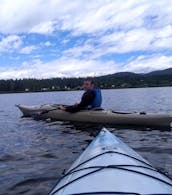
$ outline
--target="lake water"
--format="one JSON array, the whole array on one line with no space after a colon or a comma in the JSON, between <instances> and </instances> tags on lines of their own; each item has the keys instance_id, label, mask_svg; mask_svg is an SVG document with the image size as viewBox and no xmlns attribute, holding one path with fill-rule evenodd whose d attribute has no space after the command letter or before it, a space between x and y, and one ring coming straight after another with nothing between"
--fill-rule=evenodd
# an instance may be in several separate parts
<instances>
[{"instance_id":1,"label":"lake water","mask_svg":"<svg viewBox=\"0 0 172 195\"><path fill-rule=\"evenodd\" d=\"M0 94L0 157L0 195L6 195L24 194L33 195L42 195L47 194L54 184L60 177L64 169L69 168L72 163L79 155L98 132L103 125L82 124L66 122L55 122L49 123L42 121L36 121L29 118L21 118L21 114L14 105L17 104L23 104L32 105L37 104L56 103L71 104L79 101L82 91L74 91L70 92L58 92L36 93L8 94ZM145 158L155 167L172 176L172 131L155 129L156 130L137 128L121 128L112 126L108 129L122 139L135 150ZM119 111L141 111L157 113L168 113L172 115L172 87L166 87L162 88L125 89L111 90L102 90L103 96L103 107Z\"/></svg>"}]
</instances>

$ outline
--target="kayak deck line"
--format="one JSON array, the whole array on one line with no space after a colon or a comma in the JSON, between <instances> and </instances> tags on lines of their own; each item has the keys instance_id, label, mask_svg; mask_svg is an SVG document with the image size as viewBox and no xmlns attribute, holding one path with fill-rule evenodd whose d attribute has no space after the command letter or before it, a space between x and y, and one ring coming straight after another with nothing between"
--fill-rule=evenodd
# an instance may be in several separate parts
<instances>
[{"instance_id":1,"label":"kayak deck line","mask_svg":"<svg viewBox=\"0 0 172 195\"><path fill-rule=\"evenodd\" d=\"M93 171L81 176L82 177L76 178L77 179L71 181L63 186L62 186L58 189L57 189L52 193L50 194L53 195L62 189L76 181L83 178L83 177L90 176L88 175L93 174L104 169L119 169L125 171L132 172L138 174L139 174L152 178L168 185L172 187L172 184L169 183L165 181L151 175L147 174L137 171L124 168L120 167L123 166L130 166L140 168L144 168L149 169L154 171L158 171L157 170L151 169L147 167L141 166L125 165L117 165L119 166L113 165L109 165L107 166L90 167L87 167L82 169L76 170L68 174L67 174L63 177L61 179L69 175L70 174L72 174L76 172L88 169L95 169L95 168L97 169Z\"/></svg>"},{"instance_id":2,"label":"kayak deck line","mask_svg":"<svg viewBox=\"0 0 172 195\"><path fill-rule=\"evenodd\" d=\"M106 168L106 167L108 168L112 168L125 167L134 167L148 169L154 171L158 171L156 169L144 166L135 165L131 165L123 164L125 165L120 164L122 165L107 165L109 166L104 167L106 166L93 166L82 168L75 170L69 172L63 175L61 179L67 176L76 172L77 172L87 169L101 168L102 167Z\"/></svg>"},{"instance_id":3,"label":"kayak deck line","mask_svg":"<svg viewBox=\"0 0 172 195\"><path fill-rule=\"evenodd\" d=\"M52 193L50 194L53 195L59 191L72 183L89 175L95 173L104 169L118 169L126 171L132 172L143 175L149 177L150 177L166 184L172 187L172 184L151 175L143 173L143 172L133 170L124 168L123 167L141 168L148 169L152 171L158 172L162 174L170 179L172 179L165 174L159 171L154 168L149 164L145 163L145 162L131 156L125 154L119 153L113 151L109 151L102 154L96 156L92 158L87 160L75 167L71 170L61 177L59 181L62 179L63 179L71 174L88 169L97 169L93 171L81 176L82 177L76 178L77 179L71 181L63 186L62 186L58 189ZM79 169L77 168L91 160L100 156L101 155L107 154L108 153L115 153L125 155L128 157L134 158L136 160L140 161L140 162L145 164L149 166L149 167L137 165L115 165L101 166L97 166L87 167ZM58 185L58 184L59 183L55 184Z\"/></svg>"},{"instance_id":4,"label":"kayak deck line","mask_svg":"<svg viewBox=\"0 0 172 195\"><path fill-rule=\"evenodd\" d=\"M157 114L153 113L137 112L121 112L109 110L102 109L84 110L73 113L67 112L59 109L59 105L53 106L55 105L47 104L46 105L38 106L16 105L23 114L24 117L34 117L40 119L45 120L49 119L53 121L69 121L74 122L93 123L104 124L121 125L125 126L130 125L148 127L156 127L171 128L172 118L169 114Z\"/></svg>"},{"instance_id":5,"label":"kayak deck line","mask_svg":"<svg viewBox=\"0 0 172 195\"><path fill-rule=\"evenodd\" d=\"M114 192L109 192L105 191L107 192L88 192L82 193L68 194L69 195L101 195L99 194L108 195L114 194L114 195L118 194L116 195L172 195L172 194L165 194L167 193L163 194L165 193L161 194L163 193L145 194L138 193L126 192L118 192L120 191L116 192L118 191Z\"/></svg>"},{"instance_id":6,"label":"kayak deck line","mask_svg":"<svg viewBox=\"0 0 172 195\"><path fill-rule=\"evenodd\" d=\"M74 170L81 166L81 165L85 164L90 161L100 156L107 154L117 154L126 156L140 162L148 166L148 167L152 167L153 168L149 163L146 163L146 162L132 156L128 155L124 153L122 153L115 151L106 151L106 152L99 154L81 163L72 169L70 171Z\"/></svg>"},{"instance_id":7,"label":"kayak deck line","mask_svg":"<svg viewBox=\"0 0 172 195\"><path fill-rule=\"evenodd\" d=\"M151 194L158 195L162 194L166 195L172 194L172 182L171 178L152 167L149 163L133 150L118 138L105 129L103 129L98 135L88 146L85 150L62 177L53 189L49 194L52 195L63 195L100 194L129 194L135 194L146 195Z\"/></svg>"}]
</instances>

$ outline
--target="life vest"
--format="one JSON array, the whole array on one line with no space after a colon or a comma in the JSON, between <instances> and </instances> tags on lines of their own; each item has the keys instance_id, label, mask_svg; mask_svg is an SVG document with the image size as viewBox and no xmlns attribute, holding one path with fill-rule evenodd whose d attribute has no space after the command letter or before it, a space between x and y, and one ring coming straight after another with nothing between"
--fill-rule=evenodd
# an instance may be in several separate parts
<instances>
[{"instance_id":1,"label":"life vest","mask_svg":"<svg viewBox=\"0 0 172 195\"><path fill-rule=\"evenodd\" d=\"M95 89L91 90L95 93L95 97L92 103L91 103L90 107L93 108L101 107L102 102L102 98L101 91L100 89Z\"/></svg>"}]
</instances>

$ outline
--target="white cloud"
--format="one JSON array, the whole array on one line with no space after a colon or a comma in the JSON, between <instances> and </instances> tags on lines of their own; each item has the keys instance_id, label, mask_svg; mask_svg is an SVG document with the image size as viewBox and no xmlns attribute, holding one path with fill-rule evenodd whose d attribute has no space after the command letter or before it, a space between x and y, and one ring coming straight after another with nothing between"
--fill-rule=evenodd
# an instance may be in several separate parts
<instances>
[{"instance_id":1,"label":"white cloud","mask_svg":"<svg viewBox=\"0 0 172 195\"><path fill-rule=\"evenodd\" d=\"M172 25L168 25L163 28L159 30L161 31L157 32L156 36L158 37L156 38L164 38L171 37L172 35Z\"/></svg>"},{"instance_id":2,"label":"white cloud","mask_svg":"<svg viewBox=\"0 0 172 195\"><path fill-rule=\"evenodd\" d=\"M38 59L36 59L31 62L24 62L20 68L15 67L6 69L0 69L0 79L4 79L11 78L15 79L22 78L41 78L64 77L75 77L96 76L108 74L112 74L116 72L127 71L132 71L138 73L144 73L152 71L159 69L159 70L168 68L172 68L172 57L163 55L150 55L148 56L140 56L132 59L125 64L120 64L113 61L108 61L104 62L97 60L81 60L73 58L67 58L63 57L59 59L46 63L44 63Z\"/></svg>"},{"instance_id":3,"label":"white cloud","mask_svg":"<svg viewBox=\"0 0 172 195\"><path fill-rule=\"evenodd\" d=\"M62 42L64 45L68 43L69 41L69 39L63 39Z\"/></svg>"},{"instance_id":4,"label":"white cloud","mask_svg":"<svg viewBox=\"0 0 172 195\"><path fill-rule=\"evenodd\" d=\"M53 33L54 29L55 31L55 26L56 22L50 21L46 21L48 22L44 22L37 24L39 25L36 25L32 28L31 29L29 32L32 33L47 34L49 34Z\"/></svg>"},{"instance_id":5,"label":"white cloud","mask_svg":"<svg viewBox=\"0 0 172 195\"><path fill-rule=\"evenodd\" d=\"M143 51L148 50L146 49L152 50L152 41L154 41L154 32L149 31L143 28L138 29L130 30L126 32L121 32L113 33L109 35L102 37L102 46L104 45L108 48L106 51L106 53L125 53L135 51Z\"/></svg>"},{"instance_id":6,"label":"white cloud","mask_svg":"<svg viewBox=\"0 0 172 195\"><path fill-rule=\"evenodd\" d=\"M47 41L43 43L43 45L48 47L54 45L49 41Z\"/></svg>"},{"instance_id":7,"label":"white cloud","mask_svg":"<svg viewBox=\"0 0 172 195\"><path fill-rule=\"evenodd\" d=\"M109 74L118 70L118 65L111 61L109 62L104 63L100 61L91 60L87 61L82 60L70 59L62 58L46 63L44 63L37 59L31 62L24 62L22 66L19 68L16 67L12 68L5 69L1 69L0 74L0 79L4 79L11 78L15 79L18 78L42 78L61 77L69 77L74 76L72 77L87 76L94 76L106 74Z\"/></svg>"},{"instance_id":8,"label":"white cloud","mask_svg":"<svg viewBox=\"0 0 172 195\"><path fill-rule=\"evenodd\" d=\"M56 0L42 1L44 0L31 1L15 0L15 4L11 4L11 0L1 0L0 5L1 12L0 13L0 33L29 33L50 34L57 30L62 32L66 30L71 31L72 35L90 34L95 36L96 41L99 41L99 47L106 48L106 53L122 53L136 51L150 50L159 48L162 49L170 48L172 33L172 5L171 0L159 0L155 1L145 0L126 0L124 4L121 0L107 0L93 1L89 0L85 1L77 0L70 1L66 0Z\"/></svg>"},{"instance_id":9,"label":"white cloud","mask_svg":"<svg viewBox=\"0 0 172 195\"><path fill-rule=\"evenodd\" d=\"M24 78L29 75L30 70L26 69L28 70L19 70L15 69L17 70L13 69L15 70L11 69L12 70L8 69L8 71L1 71L0 74L0 79L15 79Z\"/></svg>"},{"instance_id":10,"label":"white cloud","mask_svg":"<svg viewBox=\"0 0 172 195\"><path fill-rule=\"evenodd\" d=\"M21 37L20 37L16 35L11 35L7 36L3 38L2 39L0 42L0 52L7 52L5 51L9 52L14 50L19 49L22 44L22 40Z\"/></svg>"},{"instance_id":11,"label":"white cloud","mask_svg":"<svg viewBox=\"0 0 172 195\"><path fill-rule=\"evenodd\" d=\"M124 66L122 70L125 71L132 71L138 73L145 73L156 70L161 70L169 68L172 68L172 56L170 56L160 55L160 54L158 55L140 56L133 59L126 64Z\"/></svg>"},{"instance_id":12,"label":"white cloud","mask_svg":"<svg viewBox=\"0 0 172 195\"><path fill-rule=\"evenodd\" d=\"M89 39L83 44L77 45L64 51L63 53L70 57L70 56L86 58L98 58L105 55L112 54L127 53L141 51L152 51L150 52L157 51L155 52L160 51L166 49L171 49L172 41L172 31L169 30L172 29L172 26L169 25L161 29L149 30L148 30L144 28L139 28L131 30L124 32L114 32L110 34L102 36L101 37L100 39L94 39L96 38Z\"/></svg>"},{"instance_id":13,"label":"white cloud","mask_svg":"<svg viewBox=\"0 0 172 195\"><path fill-rule=\"evenodd\" d=\"M10 0L1 0L0 5L0 11L1 9L0 16L0 32L5 33L27 33L32 29L36 28L39 25L44 27L40 28L43 30L45 28L43 24L45 21L45 27L47 23L47 22L52 20L52 16L51 12L53 8L53 1L48 1L38 0L34 1L26 0L27 1L20 0L16 0L12 4Z\"/></svg>"},{"instance_id":14,"label":"white cloud","mask_svg":"<svg viewBox=\"0 0 172 195\"><path fill-rule=\"evenodd\" d=\"M78 5L77 1L74 2L66 0L48 0L50 1L40 0L32 1L28 0L22 1L24 0L17 0L13 3L11 3L11 0L1 0L0 3L0 32L3 33L27 33L31 32L44 34L53 32L58 25L58 22L61 23L61 19L65 17L66 14L71 13L73 9L73 5ZM79 7L76 8L79 9Z\"/></svg>"},{"instance_id":15,"label":"white cloud","mask_svg":"<svg viewBox=\"0 0 172 195\"><path fill-rule=\"evenodd\" d=\"M128 71L143 72L171 67L171 57L165 55L166 50L171 51L172 39L172 5L171 0L158 0L154 1L146 0L103 0L95 1L89 0L85 1L79 0L48 0L50 1L40 0L33 1L27 0L15 0L13 4L10 0L0 0L0 52L10 52L15 51L20 53L29 54L36 49L40 49L31 60L40 58L44 53L43 49L49 50L46 60L54 58L63 55L58 59L46 63L39 61L31 61L21 66L20 64L15 68L10 68L1 72L0 77L23 77L39 77L70 76L79 76L99 74L106 74L118 71ZM112 55L115 60L115 54L122 54L124 53L130 53L129 59L125 65L125 62L118 64L114 61L102 61L103 57L107 55ZM32 39L29 46L24 44L22 39L18 34L23 33L29 41L29 33L36 33L41 34L39 48L33 45L37 40ZM132 52L146 52L147 56L139 56L132 59ZM49 40L55 40L54 37L57 37L57 42L53 43ZM47 37L44 43L43 37ZM79 40L80 36L85 39ZM76 44L71 47L75 40ZM154 53L153 55L149 55L149 52ZM65 36L66 31L68 35ZM51 36L53 38L48 40Z\"/></svg>"},{"instance_id":16,"label":"white cloud","mask_svg":"<svg viewBox=\"0 0 172 195\"><path fill-rule=\"evenodd\" d=\"M104 50L104 54L115 53L124 53L136 51L155 51L163 49L169 49L171 48L172 38L172 31L169 30L172 28L172 26L168 25L161 29L156 29L150 30L143 28L139 28L127 31L128 32L115 32L108 35L102 36L100 40L99 47L103 50ZM104 49L103 49L105 46L106 50Z\"/></svg>"},{"instance_id":17,"label":"white cloud","mask_svg":"<svg viewBox=\"0 0 172 195\"><path fill-rule=\"evenodd\" d=\"M33 45L29 46L27 46L22 48L20 51L20 53L24 54L28 54L32 53L33 50L37 49L37 47Z\"/></svg>"},{"instance_id":18,"label":"white cloud","mask_svg":"<svg viewBox=\"0 0 172 195\"><path fill-rule=\"evenodd\" d=\"M84 45L73 47L68 49L63 52L63 55L68 56L70 59L70 57L74 57L76 58L80 57L84 58L85 57L84 54L86 54L87 59L89 54L90 56L90 52L92 54L94 51L95 53L95 48L90 44L86 44Z\"/></svg>"},{"instance_id":19,"label":"white cloud","mask_svg":"<svg viewBox=\"0 0 172 195\"><path fill-rule=\"evenodd\" d=\"M69 30L73 32L73 34L94 33L100 33L105 32L109 30L116 29L128 30L132 28L141 28L144 26L157 28L168 25L172 20L172 5L171 0L156 0L158 1L142 0L139 1L135 0L126 0L123 2L120 0L103 0L95 1L89 0L85 1L79 0L75 0L71 1L67 0L51 0L47 1L41 0L32 1L28 0L16 0L12 5L11 0L1 0L0 5L1 12L0 13L0 32L5 33L19 33L24 32L51 33L55 30ZM150 25L149 20L152 20Z\"/></svg>"}]
</instances>

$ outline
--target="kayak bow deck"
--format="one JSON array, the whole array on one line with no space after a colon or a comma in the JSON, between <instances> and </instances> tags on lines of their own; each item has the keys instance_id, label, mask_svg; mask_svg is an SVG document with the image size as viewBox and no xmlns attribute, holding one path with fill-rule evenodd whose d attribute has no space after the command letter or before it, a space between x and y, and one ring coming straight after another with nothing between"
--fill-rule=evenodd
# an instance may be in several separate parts
<instances>
[{"instance_id":1,"label":"kayak bow deck","mask_svg":"<svg viewBox=\"0 0 172 195\"><path fill-rule=\"evenodd\" d=\"M21 111L23 114L23 116L30 117L37 115L39 115L42 119L46 119L49 118L53 120L68 121L82 122L93 123L99 123L121 125L127 125L148 126L169 127L170 127L172 120L172 116L171 116L167 114L154 114L136 113L114 112L110 110L85 110L74 113L71 113L63 111L59 109L59 105L48 105L36 106L16 105Z\"/></svg>"},{"instance_id":2,"label":"kayak bow deck","mask_svg":"<svg viewBox=\"0 0 172 195\"><path fill-rule=\"evenodd\" d=\"M119 139L115 136L105 129L103 129L95 139L91 143L65 174L55 187L50 193L50 195L59 195L98 194L154 194L172 194L172 180L165 175L160 173L154 168L144 159Z\"/></svg>"}]
</instances>

